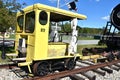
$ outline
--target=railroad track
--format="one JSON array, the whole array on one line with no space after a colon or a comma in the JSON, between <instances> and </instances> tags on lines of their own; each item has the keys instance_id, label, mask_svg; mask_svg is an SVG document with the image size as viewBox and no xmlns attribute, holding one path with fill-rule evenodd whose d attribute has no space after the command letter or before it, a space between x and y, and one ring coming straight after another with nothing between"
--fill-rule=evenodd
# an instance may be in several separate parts
<instances>
[{"instance_id":1,"label":"railroad track","mask_svg":"<svg viewBox=\"0 0 120 80\"><path fill-rule=\"evenodd\" d=\"M86 80L87 77L88 80L99 80L95 78L97 77L92 73L91 75L90 71L91 71L98 74L102 76L105 76L106 74L107 73L112 74L110 73L114 74L113 71L113 70L118 71L120 70L120 60L115 60L111 62L100 63L96 63L96 64L90 61L78 61L76 65L76 68L74 70L70 70L59 72L55 72L57 73L50 74L46 76L40 77L36 76L34 77L30 77L26 74L24 73L23 75L23 71L19 69L18 69L17 65L12 63L4 64L0 64L0 69L10 69L10 72L13 72L19 77L21 78L15 79L16 80L21 80L19 79L26 80L62 80L63 77L63 79L64 80ZM86 77L86 78L80 76L79 76L80 74ZM65 78L69 77L68 78L70 79L64 79ZM115 80L119 80L120 78L118 79L113 79ZM106 79L109 80L114 80L112 79ZM1 80L1 75L0 78ZM102 80L104 79L99 79ZM0 74L2 74L1 72ZM12 73L8 73L10 74ZM12 79L14 80L14 78ZM6 78L5 80L7 80ZM106 80L105 78L104 80ZM116 67L113 67L114 66ZM106 68L107 67L109 68ZM99 70L100 69L102 70Z\"/></svg>"},{"instance_id":2,"label":"railroad track","mask_svg":"<svg viewBox=\"0 0 120 80\"><path fill-rule=\"evenodd\" d=\"M16 68L18 66L16 64L12 62L7 62L9 63L1 63L0 65L0 69L9 69Z\"/></svg>"},{"instance_id":3,"label":"railroad track","mask_svg":"<svg viewBox=\"0 0 120 80\"><path fill-rule=\"evenodd\" d=\"M80 74L88 78L88 80L97 80L95 75L94 74L90 75L92 74L88 71L93 71L93 72L103 76L105 76L105 74L106 72L110 74L113 73L114 75L113 70L119 71L120 69L120 60L115 60L111 62L100 63L96 63L96 64L90 61L78 61L76 65L77 66L74 70L70 70L59 72L55 72L57 73L50 74L46 76L40 77L37 76L33 77L28 77L28 75L25 75L27 74L21 76L20 73L17 72L23 72L23 71L19 69L18 71L17 67L18 68L16 64L11 63L5 64L0 64L0 69L10 69L10 71L16 73L14 74L20 77L21 77L23 78L21 79L24 80L62 80L61 78L69 77L70 79L71 80L86 80L86 79L76 74ZM112 67L113 65L117 67ZM115 79L115 80L119 80L120 78L119 79ZM105 67L110 67L108 68ZM102 69L100 70L97 69ZM20 80L21 78L19 79L18 80ZM9 74L11 74L10 72ZM5 80L7 80L6 78ZM14 79L16 80L18 79ZM65 78L64 80L66 80ZM69 80L68 78L67 80ZM101 80L103 80L102 78ZM101 71L102 70L104 71Z\"/></svg>"},{"instance_id":4,"label":"railroad track","mask_svg":"<svg viewBox=\"0 0 120 80\"><path fill-rule=\"evenodd\" d=\"M0 66L0 80L20 80L24 78L28 78L28 74L21 68L18 67L17 64L16 64L12 62L7 62L9 63L1 63Z\"/></svg>"},{"instance_id":5,"label":"railroad track","mask_svg":"<svg viewBox=\"0 0 120 80\"><path fill-rule=\"evenodd\" d=\"M50 80L57 79L57 80L64 77L69 76L72 78L74 78L74 80L77 79L75 80L80 80L80 79L82 77L75 76L75 74L77 74L81 73L83 75L88 76L86 77L90 79L88 80L95 80L95 76L90 77L90 75L85 73L86 72L91 70L98 73L102 75L104 75L104 72L98 70L96 69L100 68L105 71L109 73L112 73L112 70L104 67L108 66L111 67L112 65L116 65L117 67L116 66L116 70L117 68L120 69L120 65L117 64L120 63L120 60L113 60L115 61L102 63L94 64L87 62L81 62L86 64L89 66L86 66L80 65L84 67L73 69L75 70L69 70L56 73L47 75L48 76L40 77L35 77L27 79L22 79L25 80ZM83 80L85 79L81 79L82 80Z\"/></svg>"}]
</instances>

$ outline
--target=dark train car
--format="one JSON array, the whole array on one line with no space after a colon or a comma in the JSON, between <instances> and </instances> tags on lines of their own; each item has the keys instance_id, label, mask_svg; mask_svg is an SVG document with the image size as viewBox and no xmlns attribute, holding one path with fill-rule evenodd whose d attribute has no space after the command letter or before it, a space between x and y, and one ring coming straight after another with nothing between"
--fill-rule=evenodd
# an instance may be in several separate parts
<instances>
[{"instance_id":1,"label":"dark train car","mask_svg":"<svg viewBox=\"0 0 120 80\"><path fill-rule=\"evenodd\" d=\"M107 22L106 27L104 31L103 35L101 39L101 41L105 43L108 47L109 48L113 49L113 48L117 49L115 48L120 48L120 34L114 32L117 30L119 31L120 29L120 4L118 4L112 11L110 16L110 20L111 21Z\"/></svg>"},{"instance_id":2,"label":"dark train car","mask_svg":"<svg viewBox=\"0 0 120 80\"><path fill-rule=\"evenodd\" d=\"M110 17L110 21L108 23L107 21L106 27L104 31L103 36L101 38L101 42L106 44L107 45L107 49L104 53L104 57L105 55L108 59L110 61L114 60L115 58L120 59L120 34L115 32L117 29L119 32L120 28L120 4L119 4L115 7L114 8L111 13Z\"/></svg>"}]
</instances>

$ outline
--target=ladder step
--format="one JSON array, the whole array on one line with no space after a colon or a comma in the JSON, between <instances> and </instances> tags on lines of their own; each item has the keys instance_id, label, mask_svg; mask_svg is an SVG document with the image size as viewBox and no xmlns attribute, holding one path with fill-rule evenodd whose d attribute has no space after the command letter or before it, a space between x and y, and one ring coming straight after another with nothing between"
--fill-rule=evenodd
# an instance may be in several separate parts
<instances>
[{"instance_id":1,"label":"ladder step","mask_svg":"<svg viewBox=\"0 0 120 80\"><path fill-rule=\"evenodd\" d=\"M10 53L6 54L6 56L18 56L18 54L14 53Z\"/></svg>"},{"instance_id":2,"label":"ladder step","mask_svg":"<svg viewBox=\"0 0 120 80\"><path fill-rule=\"evenodd\" d=\"M17 66L26 66L31 64L31 62L22 62L17 64L19 65Z\"/></svg>"},{"instance_id":3,"label":"ladder step","mask_svg":"<svg viewBox=\"0 0 120 80\"><path fill-rule=\"evenodd\" d=\"M22 57L24 58L14 58L11 60L16 61L25 61L26 59L26 57Z\"/></svg>"}]
</instances>

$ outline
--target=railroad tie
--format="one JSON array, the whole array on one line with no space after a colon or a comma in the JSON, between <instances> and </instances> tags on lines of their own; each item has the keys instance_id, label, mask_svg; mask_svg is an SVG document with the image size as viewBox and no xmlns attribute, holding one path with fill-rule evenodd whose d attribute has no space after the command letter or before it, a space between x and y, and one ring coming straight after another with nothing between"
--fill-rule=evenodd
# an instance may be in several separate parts
<instances>
[{"instance_id":1,"label":"railroad tie","mask_svg":"<svg viewBox=\"0 0 120 80\"><path fill-rule=\"evenodd\" d=\"M120 70L120 67L119 67L115 65L110 65L112 66L108 66L112 69L118 71Z\"/></svg>"},{"instance_id":2,"label":"railroad tie","mask_svg":"<svg viewBox=\"0 0 120 80\"><path fill-rule=\"evenodd\" d=\"M85 78L79 77L81 76L73 75L68 76L73 80L85 80Z\"/></svg>"},{"instance_id":3,"label":"railroad tie","mask_svg":"<svg viewBox=\"0 0 120 80\"><path fill-rule=\"evenodd\" d=\"M113 64L116 66L120 68L120 64L118 62L117 64Z\"/></svg>"},{"instance_id":4,"label":"railroad tie","mask_svg":"<svg viewBox=\"0 0 120 80\"><path fill-rule=\"evenodd\" d=\"M90 71L86 71L88 72L83 72L79 73L86 77L90 80L96 80L96 77L93 73L92 75Z\"/></svg>"},{"instance_id":5,"label":"railroad tie","mask_svg":"<svg viewBox=\"0 0 120 80\"><path fill-rule=\"evenodd\" d=\"M92 71L100 75L105 76L105 72L101 70L97 69L93 69ZM85 66L81 64L80 64L78 61L76 65L80 67L85 67ZM86 63L87 62L83 63L86 64ZM88 66L88 63L87 64ZM90 64L90 63L89 62L89 64Z\"/></svg>"},{"instance_id":6,"label":"railroad tie","mask_svg":"<svg viewBox=\"0 0 120 80\"><path fill-rule=\"evenodd\" d=\"M92 71L100 75L105 76L105 72L98 69L96 69L92 70Z\"/></svg>"},{"instance_id":7,"label":"railroad tie","mask_svg":"<svg viewBox=\"0 0 120 80\"><path fill-rule=\"evenodd\" d=\"M110 74L113 73L113 70L110 69L105 67L101 67L100 69L105 71Z\"/></svg>"}]
</instances>

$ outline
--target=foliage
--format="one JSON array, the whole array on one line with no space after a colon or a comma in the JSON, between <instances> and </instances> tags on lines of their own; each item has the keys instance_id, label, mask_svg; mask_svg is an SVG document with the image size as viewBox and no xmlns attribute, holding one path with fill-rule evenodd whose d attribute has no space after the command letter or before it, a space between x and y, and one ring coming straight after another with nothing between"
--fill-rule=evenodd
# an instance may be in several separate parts
<instances>
[{"instance_id":1,"label":"foliage","mask_svg":"<svg viewBox=\"0 0 120 80\"><path fill-rule=\"evenodd\" d=\"M82 28L80 32L78 33L82 33L93 34L101 34L103 30L100 28L89 28L85 27L87 28Z\"/></svg>"},{"instance_id":2,"label":"foliage","mask_svg":"<svg viewBox=\"0 0 120 80\"><path fill-rule=\"evenodd\" d=\"M79 26L77 26L78 33L82 33L91 34L102 34L103 30L104 29L98 28L90 28L84 27L86 28L82 28ZM71 25L69 22L67 22L63 24L60 24L61 28L61 33L65 33L68 34L72 32Z\"/></svg>"},{"instance_id":3,"label":"foliage","mask_svg":"<svg viewBox=\"0 0 120 80\"><path fill-rule=\"evenodd\" d=\"M63 26L62 24L62 32L66 32L67 35L72 32L71 25L71 23L70 25L67 21Z\"/></svg>"},{"instance_id":4,"label":"foliage","mask_svg":"<svg viewBox=\"0 0 120 80\"><path fill-rule=\"evenodd\" d=\"M5 50L6 53L14 53L15 51L14 52L14 47L6 47ZM0 57L0 63L8 63L10 59L7 57L5 58L7 59L3 59ZM2 51L2 47L0 47L0 55L1 57Z\"/></svg>"},{"instance_id":5,"label":"foliage","mask_svg":"<svg viewBox=\"0 0 120 80\"><path fill-rule=\"evenodd\" d=\"M0 32L2 32L9 28L10 27L15 27L16 19L16 12L21 9L24 4L25 6L25 3L21 4L16 2L18 1L16 0L0 0L0 29L1 27Z\"/></svg>"}]
</instances>

